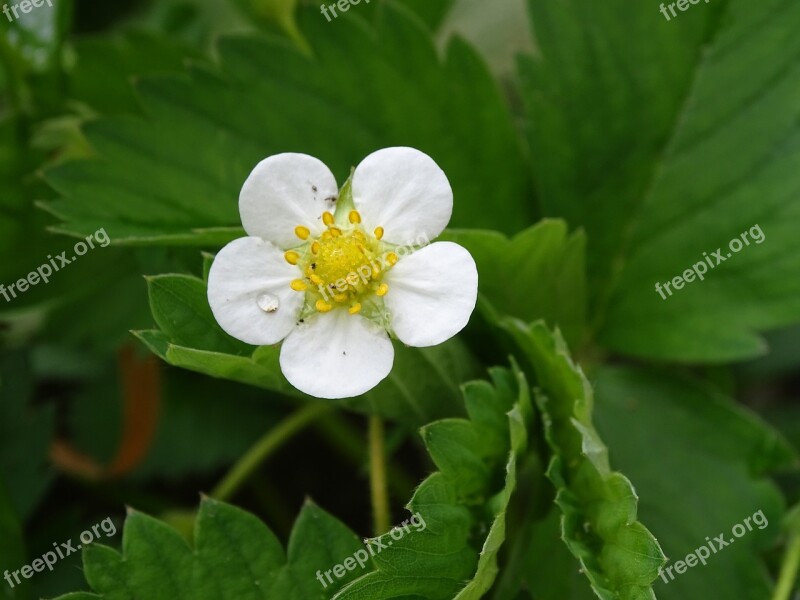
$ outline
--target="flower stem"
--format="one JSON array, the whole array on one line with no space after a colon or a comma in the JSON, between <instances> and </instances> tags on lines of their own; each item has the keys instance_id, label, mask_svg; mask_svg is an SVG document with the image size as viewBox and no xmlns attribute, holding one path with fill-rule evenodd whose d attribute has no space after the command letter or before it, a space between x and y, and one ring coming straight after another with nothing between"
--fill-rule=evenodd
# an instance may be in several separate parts
<instances>
[{"instance_id":1,"label":"flower stem","mask_svg":"<svg viewBox=\"0 0 800 600\"><path fill-rule=\"evenodd\" d=\"M313 403L307 405L290 416L276 426L259 439L254 446L243 455L211 493L211 497L220 500L229 500L259 467L266 460L278 449L295 435L309 425L316 419L332 410L332 403Z\"/></svg>"},{"instance_id":2,"label":"flower stem","mask_svg":"<svg viewBox=\"0 0 800 600\"><path fill-rule=\"evenodd\" d=\"M388 531L390 524L390 511L388 495L384 433L384 424L380 417L372 415L369 419L370 481L375 535L379 536Z\"/></svg>"},{"instance_id":3,"label":"flower stem","mask_svg":"<svg viewBox=\"0 0 800 600\"><path fill-rule=\"evenodd\" d=\"M782 564L779 579L773 596L773 600L789 600L792 592L800 563L800 535L795 535L791 539Z\"/></svg>"}]
</instances>

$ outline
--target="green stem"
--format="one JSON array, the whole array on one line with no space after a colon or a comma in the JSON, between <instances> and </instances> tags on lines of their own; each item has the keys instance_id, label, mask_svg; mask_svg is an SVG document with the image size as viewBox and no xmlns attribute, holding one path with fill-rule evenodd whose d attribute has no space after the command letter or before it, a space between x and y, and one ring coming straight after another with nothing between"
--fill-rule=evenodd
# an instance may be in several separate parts
<instances>
[{"instance_id":1,"label":"green stem","mask_svg":"<svg viewBox=\"0 0 800 600\"><path fill-rule=\"evenodd\" d=\"M390 524L390 513L387 484L385 446L383 421L378 416L370 416L369 421L370 480L375 535L379 536L388 531Z\"/></svg>"},{"instance_id":2,"label":"green stem","mask_svg":"<svg viewBox=\"0 0 800 600\"><path fill-rule=\"evenodd\" d=\"M800 565L800 534L792 537L784 557L778 582L773 596L773 600L789 600L791 595Z\"/></svg>"},{"instance_id":3,"label":"green stem","mask_svg":"<svg viewBox=\"0 0 800 600\"><path fill-rule=\"evenodd\" d=\"M316 419L332 410L332 403L312 403L294 413L265 434L233 467L211 493L211 497L220 500L229 500L266 459L296 434L312 423Z\"/></svg>"},{"instance_id":4,"label":"green stem","mask_svg":"<svg viewBox=\"0 0 800 600\"><path fill-rule=\"evenodd\" d=\"M366 442L363 438L360 430L337 413L333 413L323 421L315 423L314 428L343 458L360 471L366 472L368 465L368 450ZM387 476L390 495L396 499L404 502L416 486L417 482L399 465L387 460ZM387 458L391 455L391 442L387 439Z\"/></svg>"}]
</instances>

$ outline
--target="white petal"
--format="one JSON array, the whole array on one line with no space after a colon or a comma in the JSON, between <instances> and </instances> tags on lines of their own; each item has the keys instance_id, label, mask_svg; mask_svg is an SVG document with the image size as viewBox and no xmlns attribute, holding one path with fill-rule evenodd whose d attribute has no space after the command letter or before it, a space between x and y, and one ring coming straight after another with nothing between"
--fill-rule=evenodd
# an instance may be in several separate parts
<instances>
[{"instance_id":1,"label":"white petal","mask_svg":"<svg viewBox=\"0 0 800 600\"><path fill-rule=\"evenodd\" d=\"M428 243L437 237L447 225L452 215L453 203L453 193L445 173L429 156L413 148L395 147L377 151L364 159L354 172L352 186L354 203L361 216L367 230L372 231L379 226L384 227L384 240L393 244Z\"/></svg>"},{"instance_id":2,"label":"white petal","mask_svg":"<svg viewBox=\"0 0 800 600\"><path fill-rule=\"evenodd\" d=\"M478 282L478 275L475 263L469 252L459 245L451 242L436 242L399 261L386 275L384 280L389 286L389 291L384 299L391 317L392 327L397 337L407 345L423 347L436 345L452 337L465 327L476 305Z\"/></svg>"},{"instance_id":3,"label":"white petal","mask_svg":"<svg viewBox=\"0 0 800 600\"><path fill-rule=\"evenodd\" d=\"M333 211L338 193L335 177L324 163L313 157L304 154L284 153L267 158L258 164L245 182L240 194L239 207L243 226L248 235L261 237L284 249L297 246L300 242L293 231L301 225L310 229L317 236L325 229L320 216L327 210Z\"/></svg>"},{"instance_id":4,"label":"white petal","mask_svg":"<svg viewBox=\"0 0 800 600\"><path fill-rule=\"evenodd\" d=\"M342 308L312 317L292 332L283 344L280 356L281 369L290 383L301 391L319 398L333 399L354 397L372 389L390 373L393 364L394 350L387 333L360 315L351 315Z\"/></svg>"},{"instance_id":5,"label":"white petal","mask_svg":"<svg viewBox=\"0 0 800 600\"><path fill-rule=\"evenodd\" d=\"M235 240L224 247L216 256L209 273L208 284L208 300L216 320L229 335L253 345L267 345L277 343L288 335L295 326L297 317L304 302L304 293L294 291L289 287L292 280L301 277L300 269L286 262L280 249L258 237L248 237Z\"/></svg>"}]
</instances>

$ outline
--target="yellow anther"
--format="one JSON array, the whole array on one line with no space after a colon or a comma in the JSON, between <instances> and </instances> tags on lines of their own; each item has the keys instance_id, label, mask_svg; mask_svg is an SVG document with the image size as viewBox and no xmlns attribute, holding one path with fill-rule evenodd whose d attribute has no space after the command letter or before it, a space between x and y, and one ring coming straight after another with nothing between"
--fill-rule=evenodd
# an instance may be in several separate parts
<instances>
[{"instance_id":1,"label":"yellow anther","mask_svg":"<svg viewBox=\"0 0 800 600\"><path fill-rule=\"evenodd\" d=\"M387 253L386 260L388 264L393 266L394 265L398 262L399 258L398 258L397 254L396 254L392 252L388 254Z\"/></svg>"},{"instance_id":2,"label":"yellow anther","mask_svg":"<svg viewBox=\"0 0 800 600\"><path fill-rule=\"evenodd\" d=\"M359 303L357 303L353 305L348 309L349 314L354 315L360 312L363 306Z\"/></svg>"},{"instance_id":3,"label":"yellow anther","mask_svg":"<svg viewBox=\"0 0 800 600\"><path fill-rule=\"evenodd\" d=\"M388 284L384 283L380 285L376 291L376 295L380 297L384 296L388 293L389 289L389 288Z\"/></svg>"},{"instance_id":4,"label":"yellow anther","mask_svg":"<svg viewBox=\"0 0 800 600\"><path fill-rule=\"evenodd\" d=\"M333 306L321 299L317 300L315 305L317 310L322 313L328 312L332 310Z\"/></svg>"},{"instance_id":5,"label":"yellow anther","mask_svg":"<svg viewBox=\"0 0 800 600\"><path fill-rule=\"evenodd\" d=\"M337 302L342 303L346 301L347 301L348 297L346 294L334 294L333 299Z\"/></svg>"},{"instance_id":6,"label":"yellow anther","mask_svg":"<svg viewBox=\"0 0 800 600\"><path fill-rule=\"evenodd\" d=\"M349 219L350 223L355 224L361 223L361 217L359 212L355 210L351 210L349 214Z\"/></svg>"},{"instance_id":7,"label":"yellow anther","mask_svg":"<svg viewBox=\"0 0 800 600\"><path fill-rule=\"evenodd\" d=\"M324 284L324 280L320 277L317 275L312 273L310 276L311 281L316 285L320 285Z\"/></svg>"},{"instance_id":8,"label":"yellow anther","mask_svg":"<svg viewBox=\"0 0 800 600\"><path fill-rule=\"evenodd\" d=\"M285 260L290 264L295 265L300 261L300 256L297 252L293 251L288 251L284 254Z\"/></svg>"},{"instance_id":9,"label":"yellow anther","mask_svg":"<svg viewBox=\"0 0 800 600\"><path fill-rule=\"evenodd\" d=\"M326 226L331 226L334 222L334 218L333 214L328 211L325 211L322 216L323 222Z\"/></svg>"},{"instance_id":10,"label":"yellow anther","mask_svg":"<svg viewBox=\"0 0 800 600\"><path fill-rule=\"evenodd\" d=\"M291 282L290 287L295 291L301 292L306 290L308 286L303 280L297 279Z\"/></svg>"},{"instance_id":11,"label":"yellow anther","mask_svg":"<svg viewBox=\"0 0 800 600\"><path fill-rule=\"evenodd\" d=\"M320 249L320 245L319 242L313 242L311 247L311 251L313 254L317 254L318 253Z\"/></svg>"},{"instance_id":12,"label":"yellow anther","mask_svg":"<svg viewBox=\"0 0 800 600\"><path fill-rule=\"evenodd\" d=\"M333 238L333 236L330 231L325 230L320 237L320 239L325 240L329 240Z\"/></svg>"},{"instance_id":13,"label":"yellow anther","mask_svg":"<svg viewBox=\"0 0 800 600\"><path fill-rule=\"evenodd\" d=\"M329 230L332 236L335 237L340 237L342 234L342 230L336 227L331 226Z\"/></svg>"},{"instance_id":14,"label":"yellow anther","mask_svg":"<svg viewBox=\"0 0 800 600\"><path fill-rule=\"evenodd\" d=\"M374 231L374 235L377 240L381 240L383 238L384 232L384 228L382 227L377 227Z\"/></svg>"},{"instance_id":15,"label":"yellow anther","mask_svg":"<svg viewBox=\"0 0 800 600\"><path fill-rule=\"evenodd\" d=\"M381 271L381 269L380 265L376 262L375 262L371 265L372 267L372 277L375 278L380 275Z\"/></svg>"},{"instance_id":16,"label":"yellow anther","mask_svg":"<svg viewBox=\"0 0 800 600\"><path fill-rule=\"evenodd\" d=\"M296 236L302 240L307 240L310 235L310 230L303 226L297 226L294 231Z\"/></svg>"}]
</instances>

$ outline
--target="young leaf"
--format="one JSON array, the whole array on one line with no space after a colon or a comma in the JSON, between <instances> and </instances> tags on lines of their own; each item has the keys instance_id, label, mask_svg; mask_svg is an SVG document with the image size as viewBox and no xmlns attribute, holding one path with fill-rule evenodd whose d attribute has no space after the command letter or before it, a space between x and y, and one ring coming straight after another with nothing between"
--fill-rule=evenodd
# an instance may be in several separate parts
<instances>
[{"instance_id":1,"label":"young leaf","mask_svg":"<svg viewBox=\"0 0 800 600\"><path fill-rule=\"evenodd\" d=\"M293 530L286 552L265 525L248 513L215 500L203 499L197 519L192 546L168 525L132 510L124 526L122 552L95 543L84 548L85 578L99 598L109 600L141 598L171 600L175 598L238 600L380 599L390 597L477 600L491 587L497 572L498 553L505 538L505 512L516 485L517 461L526 450L533 416L525 377L517 370L492 369L492 382L472 382L463 389L469 420L442 420L423 428L422 436L439 470L421 484L408 506L415 516L378 539L366 540L367 548L348 528L310 503L305 506ZM481 463L483 476L476 479L464 465ZM505 481L496 490L494 480L503 473ZM476 548L474 536L482 540Z\"/></svg>"},{"instance_id":2,"label":"young leaf","mask_svg":"<svg viewBox=\"0 0 800 600\"><path fill-rule=\"evenodd\" d=\"M547 474L556 488L556 502L562 511L562 538L579 562L595 593L604 600L643 600L656 599L651 587L665 558L655 538L637 519L638 497L629 480L619 472L611 471L607 450L592 422L593 403L592 390L580 369L573 364L560 333L552 334L542 322L527 325L517 319L505 318L503 324L518 344L534 369L538 383L537 401L544 420L547 440L553 453Z\"/></svg>"},{"instance_id":3,"label":"young leaf","mask_svg":"<svg viewBox=\"0 0 800 600\"><path fill-rule=\"evenodd\" d=\"M475 382L464 386L464 395L469 419L447 419L425 426L421 432L427 448L439 470L421 484L407 507L425 523L423 529L395 538L396 529L380 538L387 547L375 556L376 570L352 582L336 596L334 600L351 600L411 597L430 600L477 600L490 589L498 572L497 555L505 539L505 513L516 486L518 460L526 450L533 417L526 381L521 372L496 369L491 371L493 386L486 382ZM469 543L473 517L467 507L482 505L488 516L488 533L479 554ZM504 468L505 481L501 491L492 490L492 474Z\"/></svg>"},{"instance_id":4,"label":"young leaf","mask_svg":"<svg viewBox=\"0 0 800 600\"><path fill-rule=\"evenodd\" d=\"M800 52L800 4L778 0L701 3L667 20L655 2L572 0L565 2L529 1L541 58L524 60L522 67L531 126L530 130L544 212L586 228L589 241L589 269L595 319L602 344L631 355L684 362L718 362L746 358L764 351L757 332L800 321L800 280L792 275L800 269L800 238L795 234L800 205L800 106L797 101L800 72L794 65ZM697 263L702 270L706 252L712 262L703 278L689 274L686 284L672 282ZM761 244L756 231L738 253L728 243L758 225L765 234ZM656 283L676 286L660 293ZM719 247L721 260L711 256Z\"/></svg>"},{"instance_id":5,"label":"young leaf","mask_svg":"<svg viewBox=\"0 0 800 600\"><path fill-rule=\"evenodd\" d=\"M125 522L122 553L98 544L86 545L83 556L86 579L98 596L107 600L142 598L153 600L173 600L179 598L198 600L252 600L263 599L302 600L331 598L339 586L336 582L324 589L316 577L316 572L364 547L358 537L344 525L310 502L305 505L295 525L286 552L271 531L257 517L229 505L207 498L202 501L196 522L192 547L173 529L162 522L132 510Z\"/></svg>"}]
</instances>

